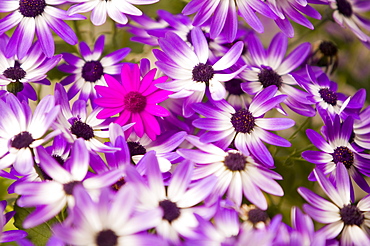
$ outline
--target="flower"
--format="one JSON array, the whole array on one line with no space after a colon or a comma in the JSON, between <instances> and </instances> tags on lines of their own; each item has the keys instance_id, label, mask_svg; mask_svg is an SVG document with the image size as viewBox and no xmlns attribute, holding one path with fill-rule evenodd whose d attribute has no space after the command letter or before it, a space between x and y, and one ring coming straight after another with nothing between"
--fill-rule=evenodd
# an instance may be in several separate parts
<instances>
[{"instance_id":1,"label":"flower","mask_svg":"<svg viewBox=\"0 0 370 246\"><path fill-rule=\"evenodd\" d=\"M123 48L106 55L102 58L101 58L105 42L105 36L101 35L96 41L92 52L85 42L80 42L79 47L82 59L70 53L63 53L63 58L67 63L59 66L58 69L64 72L71 74L59 82L64 86L74 83L68 90L68 99L70 99L80 92L79 99L87 101L89 98L93 104L94 99L98 97L98 95L94 88L95 85L102 85L106 86L106 82L104 78L104 74L117 75L120 73L123 63L118 63L130 52L130 48Z\"/></svg>"},{"instance_id":2,"label":"flower","mask_svg":"<svg viewBox=\"0 0 370 246\"><path fill-rule=\"evenodd\" d=\"M107 14L116 22L122 24L126 24L128 21L126 14L138 16L143 15L140 9L136 8L133 4L142 5L148 4L152 4L157 2L160 0L126 0L122 1L114 0L107 1L95 0L68 0L68 2L77 3L71 6L68 10L68 15L73 15L76 13L85 13L91 11L91 15L90 18L92 23L97 26L104 24L106 21Z\"/></svg>"},{"instance_id":3,"label":"flower","mask_svg":"<svg viewBox=\"0 0 370 246\"><path fill-rule=\"evenodd\" d=\"M225 101L214 101L209 104L200 103L194 104L193 109L200 114L206 116L206 118L200 118L193 121L194 126L208 131L200 136L200 141L206 143L212 143L225 150L232 142L238 150L245 155L249 156L251 151L252 156L265 165L269 167L274 167L274 162L272 156L262 141L279 146L287 147L291 146L290 142L281 137L269 132L269 130L280 130L292 127L295 123L292 119L286 118L263 118L266 112L267 112L286 99L287 95L280 95L274 96L277 90L276 85L271 85L256 95L249 105L236 111L233 107Z\"/></svg>"},{"instance_id":4,"label":"flower","mask_svg":"<svg viewBox=\"0 0 370 246\"><path fill-rule=\"evenodd\" d=\"M119 115L114 122L120 125L123 125L127 123L135 122L133 129L138 136L142 137L145 132L151 140L155 140L157 135L161 134L161 129L155 116L162 117L168 116L169 112L161 106L157 105L159 103L167 99L171 92L159 89L155 86L159 83L163 82L168 78L164 76L154 80L156 69L150 70L141 80L139 67L136 63L132 66L126 64L122 67L121 76L121 82L118 82L116 79L109 75L105 75L108 87L96 85L95 88L102 97L96 99L95 103L99 106L104 108L97 114L97 119L105 119L119 113ZM130 132L131 128L127 131Z\"/></svg>"},{"instance_id":5,"label":"flower","mask_svg":"<svg viewBox=\"0 0 370 246\"><path fill-rule=\"evenodd\" d=\"M293 75L291 73L305 61L310 52L310 43L303 43L292 51L288 56L284 58L288 45L288 38L282 33L278 33L273 38L268 49L264 49L261 41L253 34L248 35L246 41L248 45L248 52L245 58L248 66L238 75L242 78L246 80L247 82L241 84L241 88L248 94L254 95L271 85L277 86L279 94L286 94L288 96L284 102L290 109L299 114L310 117L314 116L316 112L311 106L311 102L308 100L304 100L308 95L305 91L295 88L298 84ZM278 110L286 114L280 106Z\"/></svg>"},{"instance_id":6,"label":"flower","mask_svg":"<svg viewBox=\"0 0 370 246\"><path fill-rule=\"evenodd\" d=\"M46 56L50 58L54 55L55 48L54 41L50 28L67 43L73 45L77 44L77 37L71 27L64 22L64 20L81 20L86 18L80 15L74 15L68 16L66 11L52 6L53 5L59 5L67 1L64 0L4 0L0 7L0 12L13 12L0 20L0 34L2 34L17 25L18 25L10 39L5 50L5 54L8 58L16 53L19 59L23 59L30 48L34 39L35 33L40 43L42 50Z\"/></svg>"},{"instance_id":7,"label":"flower","mask_svg":"<svg viewBox=\"0 0 370 246\"><path fill-rule=\"evenodd\" d=\"M207 144L200 142L198 137L192 136L187 136L186 140L190 142L200 150L188 149L178 149L177 152L183 157L195 163L195 168L192 179L197 180L213 175L217 177L217 183L213 189L212 194L217 197L222 196L227 192L227 198L235 203L236 206L240 206L244 195L249 201L257 206L262 210L266 210L268 206L265 198L261 190L274 195L283 196L284 192L278 183L274 179L280 180L283 178L280 175L266 168L262 165L255 162L251 156L247 156L238 151L232 149L225 151L211 144Z\"/></svg>"},{"instance_id":8,"label":"flower","mask_svg":"<svg viewBox=\"0 0 370 246\"><path fill-rule=\"evenodd\" d=\"M51 85L50 81L46 77L46 73L57 65L63 55L58 55L48 58L45 56L41 49L40 42L36 41L22 59L18 59L17 55L6 57L4 53L0 50L0 88L16 95L20 100L29 98L33 100L37 100L37 95L30 83L37 83L47 85Z\"/></svg>"},{"instance_id":9,"label":"flower","mask_svg":"<svg viewBox=\"0 0 370 246\"><path fill-rule=\"evenodd\" d=\"M205 37L200 28L195 27L191 32L191 38L194 49L193 49L177 35L171 32L167 32L165 38L159 39L159 44L163 51L157 50L152 50L158 60L156 64L160 70L174 80L164 83L158 84L159 88L176 92L169 97L175 98L186 98L183 105L183 113L185 117L189 117L194 113L191 108L191 104L199 102L203 99L206 89L209 89L212 99L219 100L225 98L226 90L221 82L229 81L237 75L244 67L232 72L226 73L220 72L233 66L240 57L243 47L241 40L233 45L231 49L220 59L212 65L209 64L209 48Z\"/></svg>"},{"instance_id":10,"label":"flower","mask_svg":"<svg viewBox=\"0 0 370 246\"><path fill-rule=\"evenodd\" d=\"M325 175L330 174L331 176L335 174L334 170L338 168L338 164L341 163L345 166L352 179L366 192L370 192L370 187L362 175L370 176L370 171L369 167L370 159L370 155L365 153L361 150L359 150L351 144L351 138L353 130L353 119L349 116L342 122L337 114L333 121L328 117L326 118L324 131L322 131L324 137L320 136L318 133L311 129L307 129L306 133L311 142L319 149L319 151L309 150L303 152L302 157L306 160L315 164L316 164L316 168L323 172ZM353 198L354 191L351 185L351 193ZM313 179L313 173L312 172L309 179Z\"/></svg>"},{"instance_id":11,"label":"flower","mask_svg":"<svg viewBox=\"0 0 370 246\"><path fill-rule=\"evenodd\" d=\"M364 33L361 28L369 30L370 26L369 19L359 14L364 13L370 9L370 5L368 1L354 0L326 0L329 4L330 7L334 10L333 14L333 18L341 27L345 28L349 28L360 40L360 41L364 43L366 47L370 48L370 36Z\"/></svg>"},{"instance_id":12,"label":"flower","mask_svg":"<svg viewBox=\"0 0 370 246\"><path fill-rule=\"evenodd\" d=\"M324 199L313 192L303 187L298 188L299 194L310 204L303 204L303 210L315 220L326 225L320 229L317 233L324 236L328 239L332 239L340 235L340 239L341 245L370 245L370 239L368 231L368 226L370 222L369 218L370 212L370 196L368 195L362 199L355 205L351 203L350 193L350 183L348 173L344 165L340 161L336 170L336 185L332 184L319 169L314 168L314 174L322 189L325 193L333 202L330 202Z\"/></svg>"},{"instance_id":13,"label":"flower","mask_svg":"<svg viewBox=\"0 0 370 246\"><path fill-rule=\"evenodd\" d=\"M7 205L7 201L3 200L4 201L0 201L0 243L4 243L9 242L16 241L20 239L24 238L27 236L27 232L21 230L17 230L3 231L3 228L13 216L15 213L14 211L4 214Z\"/></svg>"},{"instance_id":14,"label":"flower","mask_svg":"<svg viewBox=\"0 0 370 246\"><path fill-rule=\"evenodd\" d=\"M0 169L6 168L12 165L19 174L26 175L33 171L34 159L32 149L43 144L56 135L60 134L60 130L52 131L46 135L60 111L60 106L56 105L54 97L50 95L43 98L38 105L31 116L31 108L23 100L22 104L13 94L7 94L4 101L0 99L0 119L1 117L0 126Z\"/></svg>"}]
</instances>

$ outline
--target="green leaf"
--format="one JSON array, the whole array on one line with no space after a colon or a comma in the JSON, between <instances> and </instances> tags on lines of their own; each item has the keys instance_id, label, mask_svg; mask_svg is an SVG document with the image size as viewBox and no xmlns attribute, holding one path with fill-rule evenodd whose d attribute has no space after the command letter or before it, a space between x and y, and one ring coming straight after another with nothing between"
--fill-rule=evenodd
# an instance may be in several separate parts
<instances>
[{"instance_id":1,"label":"green leaf","mask_svg":"<svg viewBox=\"0 0 370 246\"><path fill-rule=\"evenodd\" d=\"M22 224L24 220L28 215L34 211L34 208L24 208L20 207L15 204L14 206L14 210L16 213L14 216L14 226L15 226L19 229L26 231L28 234L28 239L31 240L34 245L46 245L47 242L52 235L52 233L51 229L53 225L54 224L59 222L55 217L48 221L38 226L28 229L24 229L22 225Z\"/></svg>"}]
</instances>

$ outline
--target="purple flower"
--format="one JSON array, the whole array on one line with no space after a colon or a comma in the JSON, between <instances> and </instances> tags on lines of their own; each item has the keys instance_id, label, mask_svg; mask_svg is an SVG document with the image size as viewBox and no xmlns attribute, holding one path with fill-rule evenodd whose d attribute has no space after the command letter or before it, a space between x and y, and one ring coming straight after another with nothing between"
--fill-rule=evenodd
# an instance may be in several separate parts
<instances>
[{"instance_id":1,"label":"purple flower","mask_svg":"<svg viewBox=\"0 0 370 246\"><path fill-rule=\"evenodd\" d=\"M195 26L202 26L206 23L210 23L210 30L211 38L213 39L222 34L226 35L228 41L231 42L235 39L238 27L237 14L239 13L248 24L255 30L261 34L265 29L255 13L256 12L272 19L276 19L276 16L263 1L255 0L237 0L236 3L233 1L214 1L192 0L185 7L182 12L183 14L188 15L196 13L194 17L193 24Z\"/></svg>"},{"instance_id":2,"label":"purple flower","mask_svg":"<svg viewBox=\"0 0 370 246\"><path fill-rule=\"evenodd\" d=\"M249 52L246 57L248 67L240 73L239 76L247 81L240 86L248 94L254 95L269 86L274 85L278 87L278 94L286 94L288 96L284 102L290 109L299 114L310 117L314 116L315 112L309 100L304 100L308 95L305 91L295 88L298 84L294 77L292 76L292 72L306 60L310 52L310 43L304 43L296 48L286 57L285 56L288 45L288 38L282 33L278 33L273 38L268 49L264 49L262 43L255 34L249 34L246 40ZM285 113L283 109L279 107L280 111Z\"/></svg>"},{"instance_id":3,"label":"purple flower","mask_svg":"<svg viewBox=\"0 0 370 246\"><path fill-rule=\"evenodd\" d=\"M237 111L225 101L213 101L211 105L202 103L194 104L193 109L198 113L206 117L194 120L193 123L194 126L209 131L200 137L200 141L207 143L213 143L220 148L225 149L233 143L237 149L247 156L251 155L268 167L273 167L274 163L273 159L269 151L263 143L264 142L274 145L286 147L291 146L290 142L268 131L271 130L282 130L293 126L295 123L292 119L284 118L264 118L265 113L274 108L278 104L285 100L287 96L283 95L274 96L277 91L277 87L273 85L268 87L254 97L250 105Z\"/></svg>"},{"instance_id":4,"label":"purple flower","mask_svg":"<svg viewBox=\"0 0 370 246\"><path fill-rule=\"evenodd\" d=\"M190 104L199 102L203 99L206 89L209 89L211 96L214 100L220 100L225 97L226 91L222 83L235 77L244 67L236 71L227 73L220 72L233 66L240 56L243 48L242 42L238 42L220 59L212 65L208 64L209 52L209 48L205 37L200 28L195 27L191 32L191 38L194 50L177 35L171 32L166 33L166 37L159 40L159 44L163 51L157 50L153 50L154 54L158 60L156 63L157 67L173 80L165 83L157 84L160 88L176 92L169 97L175 98L186 98L183 105L183 113L185 117L190 117L193 113Z\"/></svg>"},{"instance_id":5,"label":"purple flower","mask_svg":"<svg viewBox=\"0 0 370 246\"><path fill-rule=\"evenodd\" d=\"M96 40L94 48L92 52L85 42L80 42L79 47L82 58L81 58L69 53L63 53L63 58L67 63L59 66L58 69L64 72L71 74L59 82L64 86L74 83L68 90L68 99L74 98L73 97L80 92L79 99L87 101L89 98L93 104L94 99L98 97L98 95L94 88L95 85L99 85L106 86L107 84L104 77L105 74L114 75L118 75L120 74L123 63L118 63L130 52L130 48L123 48L106 55L102 59L101 57L104 49L105 37L103 34Z\"/></svg>"},{"instance_id":6,"label":"purple flower","mask_svg":"<svg viewBox=\"0 0 370 246\"><path fill-rule=\"evenodd\" d=\"M360 200L357 205L351 204L350 191L350 182L347 170L344 164L338 162L338 166L336 170L336 185L332 184L319 169L314 168L314 174L322 189L332 202L327 201L313 192L303 187L298 188L298 193L310 204L303 204L303 210L315 220L326 225L320 229L317 233L324 236L328 239L332 239L340 235L340 239L341 245L370 245L370 240L368 226L370 222L369 217L370 199L369 195Z\"/></svg>"},{"instance_id":7,"label":"purple flower","mask_svg":"<svg viewBox=\"0 0 370 246\"><path fill-rule=\"evenodd\" d=\"M127 0L115 1L85 0L68 0L68 2L77 3L71 6L68 10L68 15L73 15L76 13L85 13L91 11L90 19L93 24L97 26L104 24L106 21L107 14L116 22L122 24L126 24L128 21L126 14L138 16L143 15L140 9L136 8L133 4L142 5L148 4L152 4L157 2L160 0Z\"/></svg>"},{"instance_id":8,"label":"purple flower","mask_svg":"<svg viewBox=\"0 0 370 246\"><path fill-rule=\"evenodd\" d=\"M13 12L0 20L0 34L2 34L17 25L18 25L9 41L4 53L8 57L15 55L16 53L19 59L23 59L30 48L34 39L35 33L40 43L42 50L47 57L53 57L55 48L54 41L50 28L67 43L73 45L77 44L77 38L71 27L64 22L64 20L81 20L86 18L80 15L76 15L68 16L66 11L52 6L53 5L59 5L66 2L65 0L4 0L0 7L0 12Z\"/></svg>"},{"instance_id":9,"label":"purple flower","mask_svg":"<svg viewBox=\"0 0 370 246\"><path fill-rule=\"evenodd\" d=\"M130 166L126 168L127 176L127 181L132 183L137 189L136 194L139 200L138 208L142 211L151 210L158 207L163 212L158 216L162 219L155 226L157 234L158 234L177 246L180 241L180 236L194 238L196 234L194 229L198 226L198 221L194 213L200 213L202 207L204 212L208 219L213 216L212 210L206 209L202 206L196 206L208 196L213 188L215 183L214 177L205 178L201 181L195 183L191 183L191 179L193 171L193 165L188 161L181 162L176 168L169 184L167 188L164 187L163 179L159 167L154 151L150 151L145 155L141 161L147 163L147 172L146 181Z\"/></svg>"},{"instance_id":10,"label":"purple flower","mask_svg":"<svg viewBox=\"0 0 370 246\"><path fill-rule=\"evenodd\" d=\"M36 41L22 59L18 59L16 55L7 58L4 53L0 50L0 89L5 90L16 95L20 100L29 98L35 101L38 96L30 83L35 83L47 85L50 85L50 81L46 77L46 73L57 65L63 56L59 55L49 58L45 57L40 46L40 42Z\"/></svg>"},{"instance_id":11,"label":"purple flower","mask_svg":"<svg viewBox=\"0 0 370 246\"><path fill-rule=\"evenodd\" d=\"M60 111L60 107L55 105L54 97L50 95L43 98L36 108L33 114L30 108L25 101L21 102L12 94L5 95L5 101L0 100L0 119L0 169L8 168L12 165L19 174L26 175L33 171L34 162L34 158L32 153L32 149L43 144L56 135L60 134L60 130L57 130L47 133Z\"/></svg>"},{"instance_id":12,"label":"purple flower","mask_svg":"<svg viewBox=\"0 0 370 246\"><path fill-rule=\"evenodd\" d=\"M68 244L75 245L166 245L166 242L155 236L144 232L154 227L160 219L161 210L155 209L141 213L136 211L136 199L135 195L136 191L134 187L127 185L119 190L113 198L109 198L109 191L103 189L100 195L98 201L94 201L89 195L84 188L80 186L76 186L73 193L76 203L71 214L72 219L65 223L58 225L53 228L54 234L57 238Z\"/></svg>"},{"instance_id":13,"label":"purple flower","mask_svg":"<svg viewBox=\"0 0 370 246\"><path fill-rule=\"evenodd\" d=\"M180 149L176 151L183 157L195 163L195 168L192 179L195 180L202 179L212 175L217 177L217 182L212 192L214 197L223 196L227 191L227 199L231 200L238 206L242 204L243 194L252 203L265 211L268 207L267 202L261 190L274 195L282 196L284 193L281 187L274 179L282 179L281 175L269 170L262 165L255 162L251 156L247 156L238 151L232 149L225 151L211 144L207 144L200 142L198 137L192 136L187 136L186 140L190 142L200 150L188 149Z\"/></svg>"},{"instance_id":14,"label":"purple flower","mask_svg":"<svg viewBox=\"0 0 370 246\"><path fill-rule=\"evenodd\" d=\"M325 121L325 125L324 137L323 137L313 130L307 129L306 133L311 142L319 149L319 151L309 150L303 152L302 157L306 160L315 164L316 164L316 168L323 172L325 175L329 174L333 175L335 174L334 170L338 168L338 164L341 163L345 166L352 179L365 191L370 192L370 188L366 181L362 175L370 176L370 170L369 166L370 162L370 155L358 150L358 149L351 144L351 139L353 127L353 118L348 117L341 123L338 114L333 121L328 116ZM353 197L353 188L351 184L351 193ZM311 174L309 179L313 179L313 174Z\"/></svg>"},{"instance_id":15,"label":"purple flower","mask_svg":"<svg viewBox=\"0 0 370 246\"><path fill-rule=\"evenodd\" d=\"M4 214L7 204L8 203L4 200L0 202L0 243L4 243L9 242L16 241L26 237L27 236L27 232L20 230L13 230L3 231L4 227L13 216L15 213L14 211Z\"/></svg>"}]
</instances>

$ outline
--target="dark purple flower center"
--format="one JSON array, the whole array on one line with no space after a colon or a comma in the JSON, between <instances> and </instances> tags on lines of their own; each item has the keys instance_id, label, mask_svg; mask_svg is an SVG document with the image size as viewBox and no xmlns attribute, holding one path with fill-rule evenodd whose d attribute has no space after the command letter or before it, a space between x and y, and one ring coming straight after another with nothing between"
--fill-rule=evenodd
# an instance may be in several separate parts
<instances>
[{"instance_id":1,"label":"dark purple flower center","mask_svg":"<svg viewBox=\"0 0 370 246\"><path fill-rule=\"evenodd\" d=\"M350 151L347 147L341 146L342 147L337 147L334 151L333 155L332 153L334 163L337 164L338 162L342 162L345 166L346 168L350 168L354 161L354 156L351 150Z\"/></svg>"},{"instance_id":2,"label":"dark purple flower center","mask_svg":"<svg viewBox=\"0 0 370 246\"><path fill-rule=\"evenodd\" d=\"M208 86L209 81L213 78L214 74L214 70L213 67L207 64L200 63L194 67L192 71L192 77L194 81L199 82L203 82L207 84Z\"/></svg>"},{"instance_id":3,"label":"dark purple flower center","mask_svg":"<svg viewBox=\"0 0 370 246\"><path fill-rule=\"evenodd\" d=\"M145 96L144 96L140 93L136 91L131 91L125 95L123 101L125 109L132 112L133 113L137 113L142 112L145 108L147 104L147 100Z\"/></svg>"},{"instance_id":4,"label":"dark purple flower center","mask_svg":"<svg viewBox=\"0 0 370 246\"><path fill-rule=\"evenodd\" d=\"M353 12L351 4L346 0L336 0L337 4L337 8L339 12L340 13L344 16L347 17L351 17Z\"/></svg>"},{"instance_id":5,"label":"dark purple flower center","mask_svg":"<svg viewBox=\"0 0 370 246\"><path fill-rule=\"evenodd\" d=\"M17 61L15 61L14 66L15 67L10 67L6 69L3 73L3 74L5 77L15 81L18 81L24 78L26 74L26 72L20 67L20 63Z\"/></svg>"},{"instance_id":6,"label":"dark purple flower center","mask_svg":"<svg viewBox=\"0 0 370 246\"><path fill-rule=\"evenodd\" d=\"M233 126L237 132L246 133L250 133L250 132L253 128L255 124L255 119L250 111L246 109L240 109L242 110L238 110L236 113L232 114L231 122Z\"/></svg>"},{"instance_id":7,"label":"dark purple flower center","mask_svg":"<svg viewBox=\"0 0 370 246\"><path fill-rule=\"evenodd\" d=\"M45 6L46 8L46 4L45 0L20 0L19 3L19 10L22 15L26 17L35 17L42 14L44 11Z\"/></svg>"},{"instance_id":8,"label":"dark purple flower center","mask_svg":"<svg viewBox=\"0 0 370 246\"><path fill-rule=\"evenodd\" d=\"M269 218L267 212L258 208L253 208L255 209L251 209L248 213L248 219L254 226L258 224L256 223L263 222L265 223L268 219Z\"/></svg>"},{"instance_id":9,"label":"dark purple flower center","mask_svg":"<svg viewBox=\"0 0 370 246\"><path fill-rule=\"evenodd\" d=\"M122 177L112 185L111 184L111 188L115 191L121 190L120 189L121 187L126 184L126 182L124 178L125 177Z\"/></svg>"},{"instance_id":10,"label":"dark purple flower center","mask_svg":"<svg viewBox=\"0 0 370 246\"><path fill-rule=\"evenodd\" d=\"M73 193L74 187L79 184L81 184L81 181L71 181L71 182L64 184L63 183L63 188L66 194L68 195L72 195Z\"/></svg>"},{"instance_id":11,"label":"dark purple flower center","mask_svg":"<svg viewBox=\"0 0 370 246\"><path fill-rule=\"evenodd\" d=\"M101 78L103 74L103 67L99 61L89 61L85 63L82 69L82 77L88 82L95 82Z\"/></svg>"},{"instance_id":12,"label":"dark purple flower center","mask_svg":"<svg viewBox=\"0 0 370 246\"><path fill-rule=\"evenodd\" d=\"M27 148L34 140L29 132L25 131L16 135L11 142L11 147L13 147L17 149Z\"/></svg>"},{"instance_id":13,"label":"dark purple flower center","mask_svg":"<svg viewBox=\"0 0 370 246\"><path fill-rule=\"evenodd\" d=\"M62 166L63 166L65 161L61 156L57 155L53 154L55 155L52 155L53 158Z\"/></svg>"},{"instance_id":14,"label":"dark purple flower center","mask_svg":"<svg viewBox=\"0 0 370 246\"><path fill-rule=\"evenodd\" d=\"M345 205L344 207L340 209L340 212L341 218L345 225L354 225L361 226L363 223L365 218L364 215L356 206L349 204L350 205Z\"/></svg>"},{"instance_id":15,"label":"dark purple flower center","mask_svg":"<svg viewBox=\"0 0 370 246\"><path fill-rule=\"evenodd\" d=\"M327 103L333 106L335 106L337 103L337 94L329 89L327 88L323 88L325 89L320 89L319 92L321 96L322 99Z\"/></svg>"},{"instance_id":16,"label":"dark purple flower center","mask_svg":"<svg viewBox=\"0 0 370 246\"><path fill-rule=\"evenodd\" d=\"M72 133L73 134L77 136L77 138L82 138L86 140L88 140L94 137L94 135L93 128L87 124L79 120L75 120L73 124L70 129Z\"/></svg>"},{"instance_id":17,"label":"dark purple flower center","mask_svg":"<svg viewBox=\"0 0 370 246\"><path fill-rule=\"evenodd\" d=\"M233 79L225 83L225 88L230 94L235 95L239 95L237 96L244 94L244 92L241 88L241 83L243 83L244 82L240 79Z\"/></svg>"},{"instance_id":18,"label":"dark purple flower center","mask_svg":"<svg viewBox=\"0 0 370 246\"><path fill-rule=\"evenodd\" d=\"M338 49L336 45L333 42L329 41L322 41L319 46L319 49L321 53L325 56L327 56L331 57L337 55L338 51Z\"/></svg>"},{"instance_id":19,"label":"dark purple flower center","mask_svg":"<svg viewBox=\"0 0 370 246\"><path fill-rule=\"evenodd\" d=\"M159 201L159 205L163 210L163 219L164 219L170 222L170 223L176 219L180 216L180 210L177 206L176 203L172 202L169 200L164 200L160 202Z\"/></svg>"},{"instance_id":20,"label":"dark purple flower center","mask_svg":"<svg viewBox=\"0 0 370 246\"><path fill-rule=\"evenodd\" d=\"M139 155L144 155L146 152L146 150L144 146L143 146L138 142L133 142L129 141L131 142L127 142L128 148L129 148L130 156Z\"/></svg>"},{"instance_id":21,"label":"dark purple flower center","mask_svg":"<svg viewBox=\"0 0 370 246\"><path fill-rule=\"evenodd\" d=\"M267 66L262 66L261 72L258 74L258 78L259 80L262 84L264 88L266 88L271 85L274 85L278 87L279 89L282 84L282 80L281 76L276 73L273 69Z\"/></svg>"},{"instance_id":22,"label":"dark purple flower center","mask_svg":"<svg viewBox=\"0 0 370 246\"><path fill-rule=\"evenodd\" d=\"M231 153L231 152L225 157L224 162L224 164L229 170L234 171L240 171L244 170L247 163L246 157L243 155L239 153Z\"/></svg>"},{"instance_id":23,"label":"dark purple flower center","mask_svg":"<svg viewBox=\"0 0 370 246\"><path fill-rule=\"evenodd\" d=\"M118 245L118 237L115 232L109 229L101 231L100 231L96 238L96 245L99 246L114 246Z\"/></svg>"}]
</instances>

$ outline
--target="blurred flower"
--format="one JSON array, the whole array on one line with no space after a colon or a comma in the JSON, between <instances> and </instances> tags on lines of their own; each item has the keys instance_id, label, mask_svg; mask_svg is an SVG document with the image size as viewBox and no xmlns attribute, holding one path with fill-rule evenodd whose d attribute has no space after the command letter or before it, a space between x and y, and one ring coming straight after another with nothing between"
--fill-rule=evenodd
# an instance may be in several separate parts
<instances>
[{"instance_id":1,"label":"blurred flower","mask_svg":"<svg viewBox=\"0 0 370 246\"><path fill-rule=\"evenodd\" d=\"M160 127L155 116L164 117L169 115L169 112L161 106L157 105L159 103L167 99L171 92L159 89L156 86L157 84L165 81L168 77L161 77L155 80L156 69L150 70L141 80L139 66L136 64L131 67L127 64L122 67L121 76L121 82L119 82L111 76L105 75L108 87L96 85L95 88L102 97L96 99L95 103L99 106L104 108L97 114L97 119L106 119L119 113L119 116L113 121L121 126L128 123L135 122L133 128L136 134L141 138L145 132L151 140L155 140L157 135L161 133ZM131 132L130 128L127 132Z\"/></svg>"},{"instance_id":2,"label":"blurred flower","mask_svg":"<svg viewBox=\"0 0 370 246\"><path fill-rule=\"evenodd\" d=\"M130 52L130 48L123 48L106 55L102 58L101 58L105 42L105 36L101 35L96 41L92 52L85 42L80 42L79 47L82 58L81 58L69 53L63 53L63 58L67 63L59 66L58 69L67 73L72 73L59 82L64 86L74 83L68 90L68 99L74 98L73 97L80 92L79 99L87 101L89 98L94 106L94 99L98 97L98 95L94 88L95 85L107 85L104 76L105 74L114 75L120 74L123 63L118 63Z\"/></svg>"},{"instance_id":3,"label":"blurred flower","mask_svg":"<svg viewBox=\"0 0 370 246\"><path fill-rule=\"evenodd\" d=\"M50 30L51 29L67 43L73 45L77 44L77 37L71 27L63 21L66 20L81 20L86 18L81 15L74 15L68 16L66 11L52 6L53 5L59 5L65 3L66 0L3 0L0 8L0 12L13 12L0 20L0 34L2 34L17 25L18 25L10 39L4 52L7 57L17 54L18 59L23 59L26 55L32 44L35 34L40 43L41 48L46 57L51 57L54 55L55 49L54 39Z\"/></svg>"},{"instance_id":4,"label":"blurred flower","mask_svg":"<svg viewBox=\"0 0 370 246\"><path fill-rule=\"evenodd\" d=\"M26 237L27 236L27 232L20 230L13 230L3 231L5 226L13 216L15 213L14 211L10 212L4 214L7 205L7 201L3 200L4 201L0 201L0 243L5 243L19 240Z\"/></svg>"}]
</instances>

